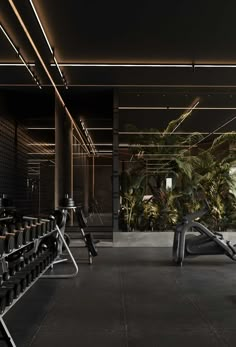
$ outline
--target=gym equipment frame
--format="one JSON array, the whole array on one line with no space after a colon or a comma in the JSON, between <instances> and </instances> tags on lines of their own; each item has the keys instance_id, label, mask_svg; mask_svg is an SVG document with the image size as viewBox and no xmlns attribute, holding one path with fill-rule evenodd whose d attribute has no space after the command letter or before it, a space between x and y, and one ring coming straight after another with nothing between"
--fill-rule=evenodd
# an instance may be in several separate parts
<instances>
[{"instance_id":1,"label":"gym equipment frame","mask_svg":"<svg viewBox=\"0 0 236 347\"><path fill-rule=\"evenodd\" d=\"M16 346L12 337L4 321L3 317L15 304L33 285L39 278L68 278L75 277L78 272L78 267L59 227L54 221L54 226L53 228L49 221L56 218L52 217L46 220L41 220L46 224L47 221L51 225L50 230L46 230L44 234L26 243L20 247L12 250L8 253L4 252L0 258L0 266L2 277L7 274L3 288L1 285L2 290L7 292L8 299L8 303L4 296L4 307L2 307L2 302L1 300L0 329L1 334L0 339L4 341L8 347L14 347ZM58 249L59 239L67 250L75 268L75 272L73 274L53 275L44 275L53 265L57 263L59 248ZM9 276L9 270L8 261L14 254L19 255L25 265L19 270ZM38 218L23 216L23 220L33 221ZM13 218L11 217L0 218L0 222L4 222ZM56 248L54 252L50 252L50 247ZM46 245L48 240L49 246L48 251ZM15 285L11 284L15 279ZM41 249L42 253L38 253ZM8 282L11 282L8 287Z\"/></svg>"},{"instance_id":2,"label":"gym equipment frame","mask_svg":"<svg viewBox=\"0 0 236 347\"><path fill-rule=\"evenodd\" d=\"M204 208L194 213L188 215L184 217L182 223L176 226L174 234L172 256L173 256L173 260L177 265L182 266L185 257L191 256L208 255L214 255L223 254L227 256L234 261L236 261L236 248L232 245L230 241L226 241L221 233L217 232L210 231L207 227L199 222L194 220L201 217L208 212L208 207L204 207ZM199 235L189 234L187 235L185 234L190 231L196 231L200 233Z\"/></svg>"}]
</instances>

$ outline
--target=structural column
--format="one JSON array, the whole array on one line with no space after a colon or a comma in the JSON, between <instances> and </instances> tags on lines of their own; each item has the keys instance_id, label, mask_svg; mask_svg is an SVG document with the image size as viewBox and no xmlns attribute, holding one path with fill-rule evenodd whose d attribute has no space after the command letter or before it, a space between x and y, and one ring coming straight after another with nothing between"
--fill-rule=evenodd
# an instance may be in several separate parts
<instances>
[{"instance_id":1,"label":"structural column","mask_svg":"<svg viewBox=\"0 0 236 347\"><path fill-rule=\"evenodd\" d=\"M112 178L113 188L112 195L112 199L113 203L112 210L113 232L115 232L119 231L119 220L120 198L119 175L119 111L118 107L119 105L118 90L114 88L113 103L113 157Z\"/></svg>"},{"instance_id":2,"label":"structural column","mask_svg":"<svg viewBox=\"0 0 236 347\"><path fill-rule=\"evenodd\" d=\"M72 145L73 133L73 129L72 124L67 115L64 108L58 99L55 94L55 209L60 205L60 201L64 198L65 194L69 194L69 197L73 197L73 149Z\"/></svg>"},{"instance_id":3,"label":"structural column","mask_svg":"<svg viewBox=\"0 0 236 347\"><path fill-rule=\"evenodd\" d=\"M83 174L84 172L83 179L83 187L84 203L83 207L85 215L87 216L89 212L89 161L87 156L85 155L83 159Z\"/></svg>"}]
</instances>

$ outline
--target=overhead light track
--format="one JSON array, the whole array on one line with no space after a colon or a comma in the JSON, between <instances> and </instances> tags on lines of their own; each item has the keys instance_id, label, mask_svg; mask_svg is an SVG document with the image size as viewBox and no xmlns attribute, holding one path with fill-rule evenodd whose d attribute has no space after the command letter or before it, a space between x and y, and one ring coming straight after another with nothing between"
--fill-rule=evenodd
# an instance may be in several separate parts
<instances>
[{"instance_id":1,"label":"overhead light track","mask_svg":"<svg viewBox=\"0 0 236 347\"><path fill-rule=\"evenodd\" d=\"M236 68L236 64L208 64L180 63L170 64L166 63L162 63L154 64L150 63L148 64L126 63L79 63L81 62L74 63L62 62L57 64L62 67L92 67L111 68L115 67L122 68L189 68L193 70L196 68ZM52 63L51 66L55 66L58 65Z\"/></svg>"},{"instance_id":2,"label":"overhead light track","mask_svg":"<svg viewBox=\"0 0 236 347\"><path fill-rule=\"evenodd\" d=\"M25 64L21 63L0 63L0 67L25 67ZM34 67L36 65L33 63L28 63L27 65L30 67Z\"/></svg>"},{"instance_id":3,"label":"overhead light track","mask_svg":"<svg viewBox=\"0 0 236 347\"><path fill-rule=\"evenodd\" d=\"M84 122L85 121L80 120L81 125L87 139L89 147L90 147L93 154L96 155L96 148L94 144L90 134L89 133L87 128Z\"/></svg>"},{"instance_id":4,"label":"overhead light track","mask_svg":"<svg viewBox=\"0 0 236 347\"><path fill-rule=\"evenodd\" d=\"M119 132L119 135L161 135L164 133L162 132L157 132L159 131L153 132L154 131L146 132L141 131L131 132L127 132L123 131L125 132ZM197 131L193 132L175 132L174 134L171 132L165 132L165 134L170 135L189 135L197 133L203 135L207 135L211 133L209 132L200 132ZM232 132L214 132L215 136L216 135L228 134Z\"/></svg>"},{"instance_id":5,"label":"overhead light track","mask_svg":"<svg viewBox=\"0 0 236 347\"><path fill-rule=\"evenodd\" d=\"M0 28L7 39L16 53L19 59L22 61L23 65L24 66L25 66L28 71L33 79L40 89L42 89L42 87L38 80L32 71L31 72L30 66L25 60L21 54L5 29L0 22Z\"/></svg>"},{"instance_id":6,"label":"overhead light track","mask_svg":"<svg viewBox=\"0 0 236 347\"><path fill-rule=\"evenodd\" d=\"M121 110L182 110L186 109L186 107L170 106L150 106L152 107L144 106L119 106L118 109ZM198 110L236 110L236 107L197 107L197 106L193 109Z\"/></svg>"},{"instance_id":7,"label":"overhead light track","mask_svg":"<svg viewBox=\"0 0 236 347\"><path fill-rule=\"evenodd\" d=\"M87 128L87 130L92 131L90 130L95 131L110 131L114 129L112 128L104 128L106 127L102 128L95 128L89 127L91 128Z\"/></svg>"},{"instance_id":8,"label":"overhead light track","mask_svg":"<svg viewBox=\"0 0 236 347\"><path fill-rule=\"evenodd\" d=\"M66 81L65 77L58 64L57 60L55 56L54 51L49 42L48 38L44 29L41 21L34 5L33 1L31 0L29 0L29 2L31 6L37 20L44 37L48 47L51 53L53 59L61 78L66 89L68 89L68 85Z\"/></svg>"},{"instance_id":9,"label":"overhead light track","mask_svg":"<svg viewBox=\"0 0 236 347\"><path fill-rule=\"evenodd\" d=\"M90 154L89 150L85 143L83 138L78 127L73 118L66 105L48 69L44 61L35 44L30 34L21 17L15 5L13 0L8 0L9 3L19 22L34 50L42 66L52 85L59 100L63 107L65 112L69 118L76 132L77 133L85 151L88 154Z\"/></svg>"}]
</instances>

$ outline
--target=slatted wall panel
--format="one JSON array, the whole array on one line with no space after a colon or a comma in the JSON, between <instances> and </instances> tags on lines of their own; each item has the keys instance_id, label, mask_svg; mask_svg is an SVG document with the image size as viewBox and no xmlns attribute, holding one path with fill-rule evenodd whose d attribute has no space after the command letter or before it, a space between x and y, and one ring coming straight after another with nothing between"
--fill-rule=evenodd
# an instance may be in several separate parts
<instances>
[{"instance_id":1,"label":"slatted wall panel","mask_svg":"<svg viewBox=\"0 0 236 347\"><path fill-rule=\"evenodd\" d=\"M89 168L88 163L89 161L80 144L74 139L73 150L73 196L75 203L80 205L84 208L86 208L85 204L86 198L86 194L89 194L88 193L86 185L89 180Z\"/></svg>"},{"instance_id":2,"label":"slatted wall panel","mask_svg":"<svg viewBox=\"0 0 236 347\"><path fill-rule=\"evenodd\" d=\"M15 207L23 214L30 214L37 215L52 210L54 203L54 168L48 166L52 163L49 160L48 150L42 146L41 148L28 146L37 139L34 139L28 134L26 129L18 124L13 120L7 119L1 116L0 119L0 194L4 193L8 195L14 202ZM38 161L38 155L32 153L41 152L42 154L40 158L47 161ZM33 166L39 169L32 169Z\"/></svg>"},{"instance_id":3,"label":"slatted wall panel","mask_svg":"<svg viewBox=\"0 0 236 347\"><path fill-rule=\"evenodd\" d=\"M15 136L15 125L11 122L0 117L0 193L6 193L10 197L14 197L16 190L16 169L15 165L16 153L16 145L14 140Z\"/></svg>"}]
</instances>

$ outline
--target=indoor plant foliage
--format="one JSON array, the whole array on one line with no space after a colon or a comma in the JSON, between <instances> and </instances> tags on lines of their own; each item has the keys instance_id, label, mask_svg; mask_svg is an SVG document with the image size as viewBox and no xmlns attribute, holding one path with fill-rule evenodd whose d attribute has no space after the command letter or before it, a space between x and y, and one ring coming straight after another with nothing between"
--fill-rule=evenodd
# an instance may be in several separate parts
<instances>
[{"instance_id":1,"label":"indoor plant foliage","mask_svg":"<svg viewBox=\"0 0 236 347\"><path fill-rule=\"evenodd\" d=\"M144 130L156 134L148 136L138 136L131 142L132 154L135 158L135 162L127 169L123 169L121 176L121 195L122 199L120 221L122 230L158 230L162 231L170 229L186 214L198 210L202 205L202 196L207 199L211 208L211 212L203 218L213 230L223 230L236 227L236 196L231 192L234 182L230 169L236 165L236 151L229 151L229 144L236 144L236 132L229 133L218 136L210 143L205 143L202 134L196 133L184 137L174 133L174 129L183 119L183 115L176 120L170 122L164 132L153 129ZM157 155L161 158L165 158L154 171L147 171L147 160L145 155ZM172 190L166 190L165 183L166 177L171 177L173 183ZM143 201L144 194L150 194L152 198ZM134 126L128 126L129 130L134 130Z\"/></svg>"}]
</instances>

